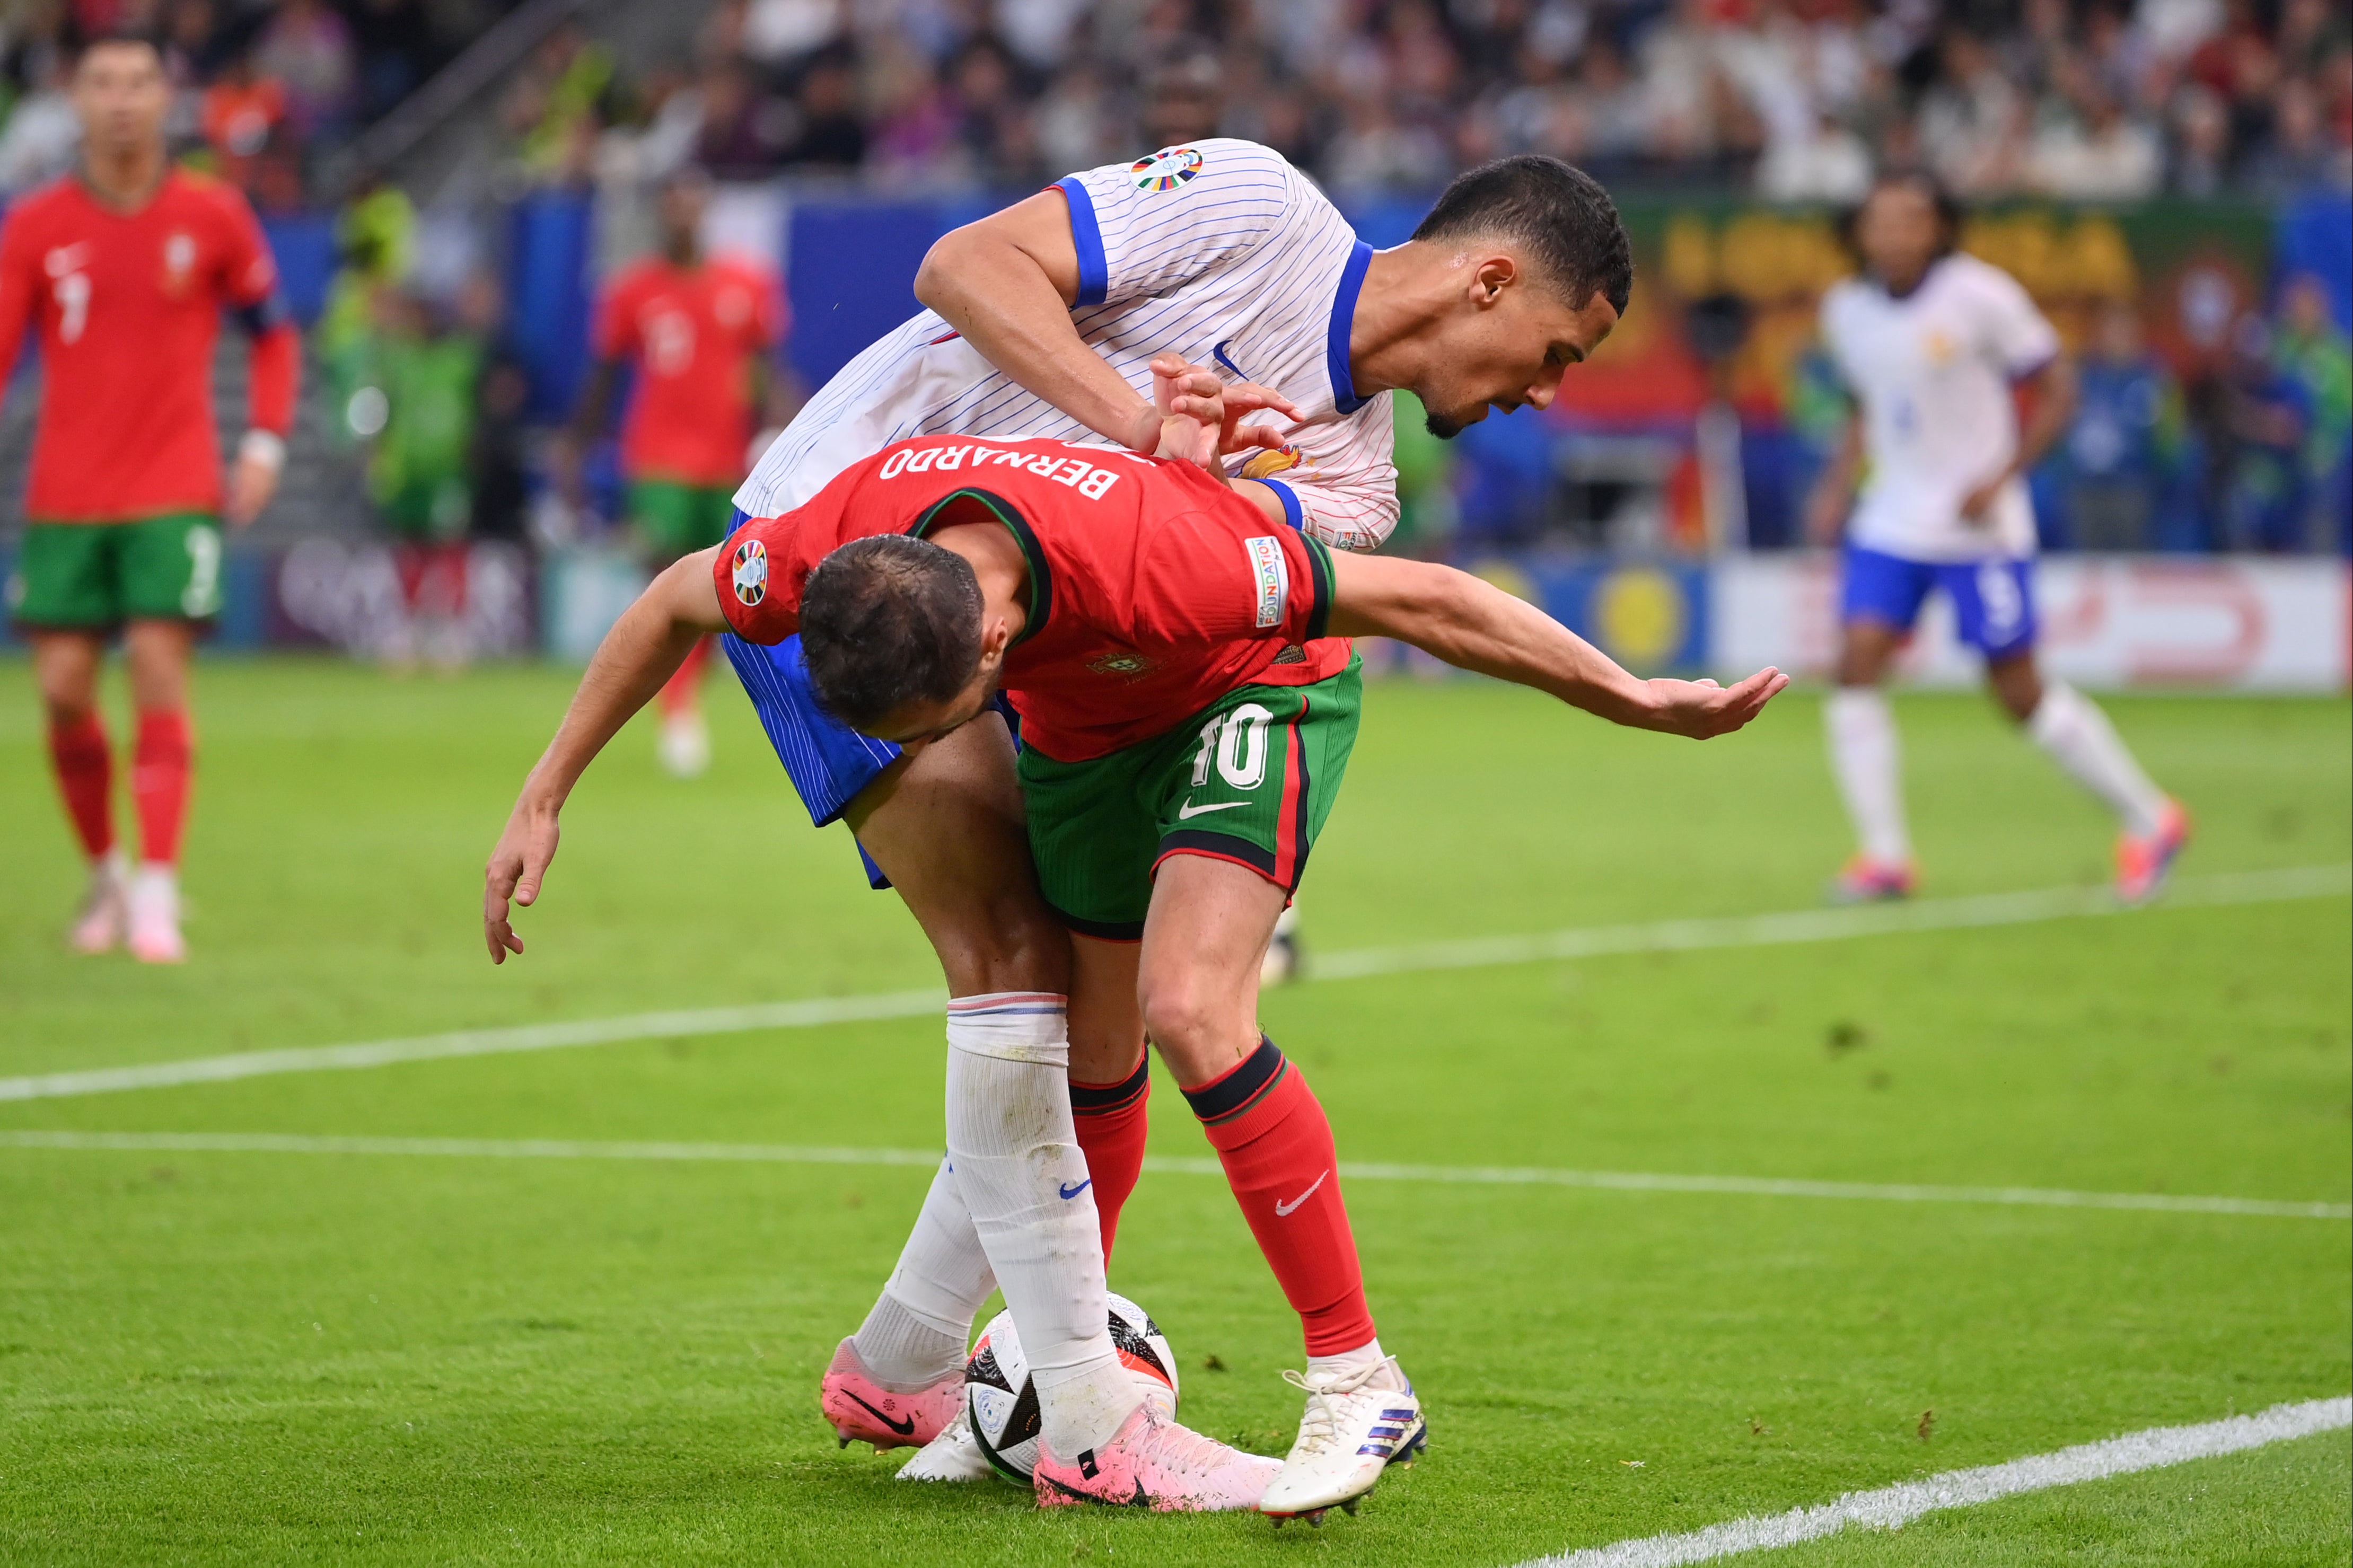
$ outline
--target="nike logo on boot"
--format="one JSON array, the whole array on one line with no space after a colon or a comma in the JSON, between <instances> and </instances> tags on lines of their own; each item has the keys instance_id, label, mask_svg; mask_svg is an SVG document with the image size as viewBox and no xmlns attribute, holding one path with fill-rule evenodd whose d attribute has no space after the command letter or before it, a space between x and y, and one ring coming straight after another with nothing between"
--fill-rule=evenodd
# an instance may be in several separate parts
<instances>
[{"instance_id":1,"label":"nike logo on boot","mask_svg":"<svg viewBox=\"0 0 2353 1568\"><path fill-rule=\"evenodd\" d=\"M1277 1217L1287 1217L1293 1213L1309 1199L1329 1175L1329 1170L1325 1169L1299 1197L1287 1204L1278 1199L1273 1205Z\"/></svg>"},{"instance_id":2,"label":"nike logo on boot","mask_svg":"<svg viewBox=\"0 0 2353 1568\"><path fill-rule=\"evenodd\" d=\"M886 1427L901 1436L911 1436L914 1426L913 1416L895 1420L854 1393L843 1389L844 1395L871 1414Z\"/></svg>"}]
</instances>

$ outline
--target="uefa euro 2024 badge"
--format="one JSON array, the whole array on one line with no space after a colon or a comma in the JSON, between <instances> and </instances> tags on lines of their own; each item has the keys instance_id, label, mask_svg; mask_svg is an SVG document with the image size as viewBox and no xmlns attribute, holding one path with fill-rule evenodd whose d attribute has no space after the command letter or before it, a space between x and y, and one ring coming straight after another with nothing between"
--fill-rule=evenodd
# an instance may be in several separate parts
<instances>
[{"instance_id":1,"label":"uefa euro 2024 badge","mask_svg":"<svg viewBox=\"0 0 2353 1568\"><path fill-rule=\"evenodd\" d=\"M734 552L732 574L733 588L740 603L748 607L755 607L764 601L768 580L768 561L764 543L755 539L743 542Z\"/></svg>"},{"instance_id":2,"label":"uefa euro 2024 badge","mask_svg":"<svg viewBox=\"0 0 2353 1568\"><path fill-rule=\"evenodd\" d=\"M1202 171L1204 161L1201 153L1193 147L1174 147L1163 149L1132 164L1131 174L1137 188L1147 193L1159 193L1176 189L1196 178Z\"/></svg>"}]
</instances>

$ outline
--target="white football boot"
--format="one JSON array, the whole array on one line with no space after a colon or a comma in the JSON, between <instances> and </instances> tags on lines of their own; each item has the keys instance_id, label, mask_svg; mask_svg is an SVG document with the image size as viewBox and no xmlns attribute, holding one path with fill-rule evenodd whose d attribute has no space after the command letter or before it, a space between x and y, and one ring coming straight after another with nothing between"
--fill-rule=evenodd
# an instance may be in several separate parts
<instances>
[{"instance_id":1,"label":"white football boot","mask_svg":"<svg viewBox=\"0 0 2353 1568\"><path fill-rule=\"evenodd\" d=\"M1354 1514L1358 1500L1375 1486L1389 1464L1409 1467L1427 1442L1427 1429L1419 1401L1393 1356L1340 1374L1306 1374L1286 1370L1282 1376L1308 1397L1299 1433L1281 1471L1260 1501L1261 1511L1279 1521L1301 1516L1318 1525L1325 1510L1335 1506Z\"/></svg>"},{"instance_id":2,"label":"white football boot","mask_svg":"<svg viewBox=\"0 0 2353 1568\"><path fill-rule=\"evenodd\" d=\"M663 769L674 777L684 779L697 778L707 771L711 758L711 746L707 726L699 710L685 711L662 720L657 751Z\"/></svg>"},{"instance_id":3,"label":"white football boot","mask_svg":"<svg viewBox=\"0 0 2353 1568\"><path fill-rule=\"evenodd\" d=\"M127 859L119 848L92 863L86 896L69 935L69 945L79 953L96 955L110 952L122 943L130 875Z\"/></svg>"},{"instance_id":4,"label":"white football boot","mask_svg":"<svg viewBox=\"0 0 2353 1568\"><path fill-rule=\"evenodd\" d=\"M188 956L181 931L181 902L175 870L168 866L142 865L131 881L128 897L128 946L133 957L146 963L179 963Z\"/></svg>"},{"instance_id":5,"label":"white football boot","mask_svg":"<svg viewBox=\"0 0 2353 1568\"><path fill-rule=\"evenodd\" d=\"M896 1472L896 1479L907 1481L957 1482L988 1479L995 1472L973 1435L967 1409L959 1408L952 1422Z\"/></svg>"}]
</instances>

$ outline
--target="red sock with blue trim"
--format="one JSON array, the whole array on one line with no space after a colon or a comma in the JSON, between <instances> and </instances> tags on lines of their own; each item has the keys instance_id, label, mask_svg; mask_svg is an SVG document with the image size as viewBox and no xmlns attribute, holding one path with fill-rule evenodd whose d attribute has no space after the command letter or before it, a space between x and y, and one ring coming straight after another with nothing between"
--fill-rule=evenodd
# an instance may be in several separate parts
<instances>
[{"instance_id":1,"label":"red sock with blue trim","mask_svg":"<svg viewBox=\"0 0 2353 1568\"><path fill-rule=\"evenodd\" d=\"M1341 1194L1334 1140L1327 1116L1299 1072L1264 1036L1256 1052L1219 1078L1183 1091L1219 1155L1240 1207L1287 1299L1301 1317L1310 1356L1343 1355L1377 1338L1363 1288L1361 1268Z\"/></svg>"},{"instance_id":2,"label":"red sock with blue trim","mask_svg":"<svg viewBox=\"0 0 2353 1568\"><path fill-rule=\"evenodd\" d=\"M1069 1087L1077 1140L1093 1182L1103 1256L1108 1267L1122 1207L1139 1180L1148 1131L1149 1058L1145 1055L1130 1076L1115 1084L1095 1085L1071 1079Z\"/></svg>"}]
</instances>

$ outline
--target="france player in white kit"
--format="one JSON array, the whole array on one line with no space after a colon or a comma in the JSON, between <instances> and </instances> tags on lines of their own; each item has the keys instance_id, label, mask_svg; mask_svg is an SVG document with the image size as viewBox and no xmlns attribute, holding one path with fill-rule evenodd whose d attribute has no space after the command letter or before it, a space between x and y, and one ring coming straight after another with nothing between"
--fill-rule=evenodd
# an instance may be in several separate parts
<instances>
[{"instance_id":1,"label":"france player in white kit","mask_svg":"<svg viewBox=\"0 0 2353 1568\"><path fill-rule=\"evenodd\" d=\"M890 440L923 434L1052 437L1152 452L1170 414L1207 418L1246 406L1260 427L1222 432L1229 482L1270 519L1348 549L1377 545L1396 519L1389 389L1412 389L1443 437L1501 409L1548 405L1567 366L1583 361L1616 324L1632 279L1627 237L1606 192L1556 159L1509 158L1458 178L1406 245L1373 253L1308 181L1264 147L1211 139L1082 174L944 237L926 258L915 289L927 310L845 367L779 437L738 497L739 513L779 513ZM1157 1506L1309 1511L1350 1501L1377 1479L1383 1420L1415 1399L1377 1338L1344 1354L1310 1356L1301 1438L1271 1488L1256 1461L1168 1423L1150 1426L1148 1455L1109 1448L1141 1400L1106 1332L1102 1224L1141 1170L1145 1074L1133 998L1070 1012L1065 999L1100 994L1117 964L1057 922L1035 886L1009 730L996 711L904 749L854 734L815 702L796 638L772 649L729 638L726 650L815 822L848 821L878 885L894 886L938 952L948 983L949 1125L958 1131L956 1165L943 1163L890 1284L825 1374L822 1407L844 1441L932 1444L903 1474L917 1479L987 1474L970 1441L954 1442L970 1323L994 1285L1014 1312L1052 1451L1104 1458L1103 1473L1166 1478ZM526 785L486 872L485 931L494 959L520 951L508 904L536 901L572 776L543 760ZM734 562L734 593L749 605L765 591L765 556ZM1036 1173L1083 1156L1088 1181L1039 1185ZM1082 1091L1095 1098L1082 1131L1071 1104Z\"/></svg>"},{"instance_id":2,"label":"france player in white kit","mask_svg":"<svg viewBox=\"0 0 2353 1568\"><path fill-rule=\"evenodd\" d=\"M1838 685L1825 707L1831 757L1861 846L1831 889L1841 901L1906 897L1915 886L1893 714L1879 684L1928 593L1940 587L1953 599L1960 639L1982 652L1993 694L2049 754L2118 816L2116 891L2132 903L2154 898L2188 836L2187 814L2149 781L2097 707L2067 685L2042 680L2036 667L2032 568L2037 535L2024 475L2068 426L2076 383L2056 333L2012 277L1953 247L1958 214L1930 181L1897 174L1879 181L1856 216L1852 233L1866 275L1834 285L1821 302L1822 338L1859 406L1813 502L1811 531L1824 543L1846 522ZM2022 383L2032 390L2031 426L2021 434L2012 388ZM1870 473L1855 497L1857 468L1867 453Z\"/></svg>"}]
</instances>

